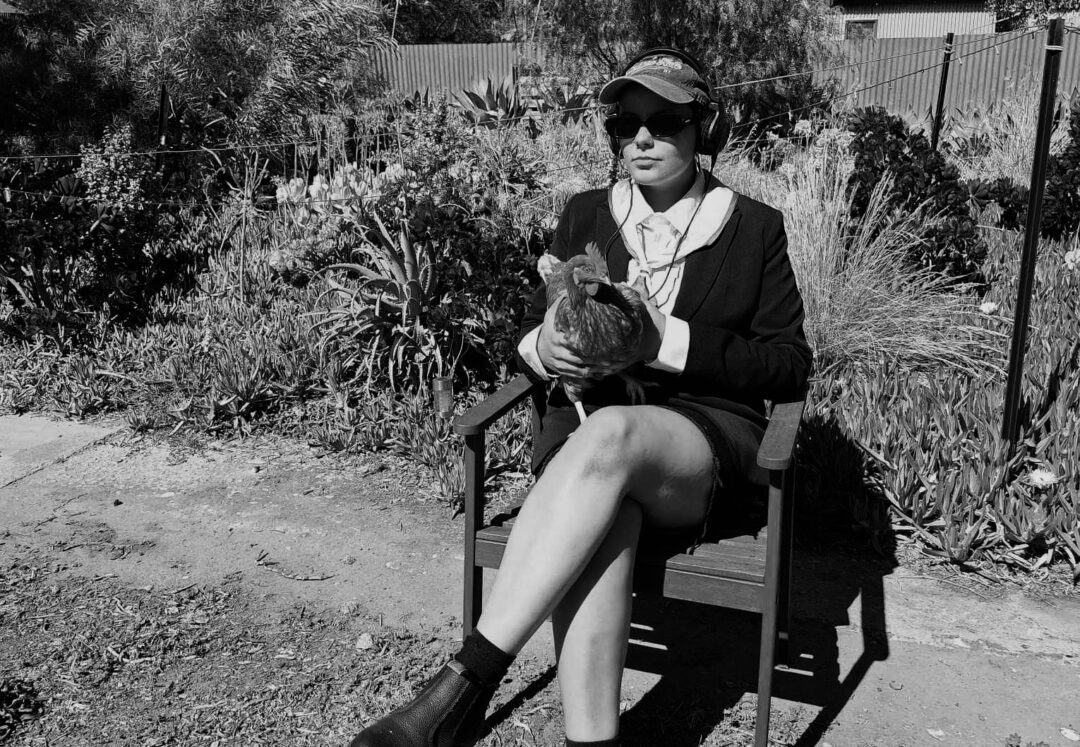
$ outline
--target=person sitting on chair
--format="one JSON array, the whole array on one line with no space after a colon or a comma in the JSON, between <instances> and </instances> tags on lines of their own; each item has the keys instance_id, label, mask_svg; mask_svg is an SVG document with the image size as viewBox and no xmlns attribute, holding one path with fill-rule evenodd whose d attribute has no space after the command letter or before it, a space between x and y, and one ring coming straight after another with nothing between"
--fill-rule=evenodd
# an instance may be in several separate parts
<instances>
[{"instance_id":1,"label":"person sitting on chair","mask_svg":"<svg viewBox=\"0 0 1080 747\"><path fill-rule=\"evenodd\" d=\"M630 405L625 384L615 376L600 380L581 394L588 416L582 423L562 387L551 388L531 457L537 478L514 524L487 605L464 645L412 701L360 732L350 747L445 747L475 744L483 725L486 707L517 652L549 616L552 621L567 745L618 745L620 691L629 635L634 560L643 525L700 536L723 484L761 479L755 460L766 423L764 401L800 396L806 385L813 358L803 331L803 305L789 260L782 214L735 192L698 166L697 153L715 158L727 137L727 125L696 60L674 49L652 49L641 55L599 92L600 103L615 107L605 124L613 153L630 177L571 197L562 214L549 252L564 261L593 242L602 248L614 282L645 280L650 323L642 337L634 376L645 385L646 403ZM548 306L541 286L522 325L518 366L535 381L558 377L587 378L605 370L569 347L552 322L559 303ZM573 433L572 448L560 448Z\"/></svg>"}]
</instances>

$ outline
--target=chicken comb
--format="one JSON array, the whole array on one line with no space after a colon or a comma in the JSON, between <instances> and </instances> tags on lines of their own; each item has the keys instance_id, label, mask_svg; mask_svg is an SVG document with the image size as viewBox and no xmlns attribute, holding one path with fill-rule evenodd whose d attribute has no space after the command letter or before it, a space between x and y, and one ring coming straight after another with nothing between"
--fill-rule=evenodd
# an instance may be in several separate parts
<instances>
[{"instance_id":1,"label":"chicken comb","mask_svg":"<svg viewBox=\"0 0 1080 747\"><path fill-rule=\"evenodd\" d=\"M606 261L595 242L591 241L586 244L585 253L589 260L596 268L599 274L606 278L609 277L609 273Z\"/></svg>"}]
</instances>

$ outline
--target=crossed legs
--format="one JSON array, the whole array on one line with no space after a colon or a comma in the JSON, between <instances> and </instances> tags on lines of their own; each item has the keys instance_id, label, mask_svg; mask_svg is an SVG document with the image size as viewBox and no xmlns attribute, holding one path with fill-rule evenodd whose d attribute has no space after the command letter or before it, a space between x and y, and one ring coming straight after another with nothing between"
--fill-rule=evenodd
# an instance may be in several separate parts
<instances>
[{"instance_id":1,"label":"crossed legs","mask_svg":"<svg viewBox=\"0 0 1080 747\"><path fill-rule=\"evenodd\" d=\"M550 463L526 500L512 532L488 602L476 628L501 650L515 654L548 616L552 615L567 736L582 741L605 739L617 735L621 681L629 628L632 572L642 519L661 527L693 526L704 518L712 485L713 457L707 441L695 425L677 413L659 407L606 407L592 414Z\"/></svg>"}]
</instances>

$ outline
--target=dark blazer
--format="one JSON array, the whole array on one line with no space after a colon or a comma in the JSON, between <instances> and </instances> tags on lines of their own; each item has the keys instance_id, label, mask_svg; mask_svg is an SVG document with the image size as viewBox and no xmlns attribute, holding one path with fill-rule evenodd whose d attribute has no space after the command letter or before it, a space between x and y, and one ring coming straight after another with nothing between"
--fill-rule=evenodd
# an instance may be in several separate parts
<instances>
[{"instance_id":1,"label":"dark blazer","mask_svg":"<svg viewBox=\"0 0 1080 747\"><path fill-rule=\"evenodd\" d=\"M671 313L689 324L690 340L685 370L679 375L639 366L633 374L647 384L648 402L693 409L711 417L723 429L733 416L754 425L755 433L765 424L764 401L796 397L804 391L813 359L803 331L803 305L789 260L782 213L758 201L736 194L732 214L715 243L688 256L680 289ZM608 205L607 190L597 189L574 195L563 209L550 251L561 260L582 252L591 240L607 252L610 276L614 282L625 281L630 258ZM553 416L571 406L560 386L552 389L534 444L534 467L567 437L566 423L576 423L576 418ZM628 401L623 380L610 376L582 395L586 409ZM542 323L546 307L544 287L537 289L521 327L522 336ZM531 369L519 356L518 369L536 379Z\"/></svg>"}]
</instances>

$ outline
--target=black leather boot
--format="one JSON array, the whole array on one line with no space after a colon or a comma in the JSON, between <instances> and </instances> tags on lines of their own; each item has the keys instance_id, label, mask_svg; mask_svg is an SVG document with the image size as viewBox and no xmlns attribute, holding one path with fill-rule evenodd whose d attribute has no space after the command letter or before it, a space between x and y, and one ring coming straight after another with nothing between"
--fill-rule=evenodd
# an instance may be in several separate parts
<instances>
[{"instance_id":1,"label":"black leather boot","mask_svg":"<svg viewBox=\"0 0 1080 747\"><path fill-rule=\"evenodd\" d=\"M410 703L394 711L365 729L352 740L349 747L472 747L478 739L483 725L487 706L495 691L495 687L481 684L468 669L455 660L450 660Z\"/></svg>"}]
</instances>

